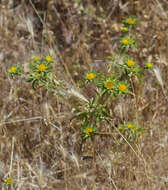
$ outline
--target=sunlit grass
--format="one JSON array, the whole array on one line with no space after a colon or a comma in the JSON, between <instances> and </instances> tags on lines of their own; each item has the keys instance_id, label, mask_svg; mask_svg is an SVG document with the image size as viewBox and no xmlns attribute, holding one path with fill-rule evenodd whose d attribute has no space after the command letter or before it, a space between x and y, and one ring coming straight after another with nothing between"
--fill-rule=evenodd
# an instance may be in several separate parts
<instances>
[{"instance_id":1,"label":"sunlit grass","mask_svg":"<svg viewBox=\"0 0 168 190\"><path fill-rule=\"evenodd\" d=\"M13 10L12 5L6 6L8 2L3 3L0 7L0 32L2 39L0 43L3 48L0 54L0 83L1 89L0 110L0 174L2 181L0 188L13 190L20 189L24 190L45 189L119 189L167 189L166 156L167 123L167 66L165 18L164 9L166 1L157 3L142 1L121 2L117 4L113 2L97 1L55 1L51 0L44 4L38 1L38 5L32 1L27 4L22 2ZM128 15L135 12L135 16ZM13 11L16 16L13 20Z\"/></svg>"}]
</instances>

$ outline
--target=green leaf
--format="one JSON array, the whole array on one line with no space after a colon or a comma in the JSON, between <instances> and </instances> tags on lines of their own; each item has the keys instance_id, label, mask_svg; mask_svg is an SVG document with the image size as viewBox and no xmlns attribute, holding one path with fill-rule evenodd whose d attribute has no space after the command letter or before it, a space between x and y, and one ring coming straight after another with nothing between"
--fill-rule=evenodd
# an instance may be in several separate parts
<instances>
[{"instance_id":1,"label":"green leaf","mask_svg":"<svg viewBox=\"0 0 168 190\"><path fill-rule=\"evenodd\" d=\"M33 77L31 77L27 79L26 82L30 82L33 81Z\"/></svg>"},{"instance_id":2,"label":"green leaf","mask_svg":"<svg viewBox=\"0 0 168 190\"><path fill-rule=\"evenodd\" d=\"M36 79L35 80L34 79L32 83L32 87L35 91L36 90L35 85L36 84L38 80Z\"/></svg>"}]
</instances>

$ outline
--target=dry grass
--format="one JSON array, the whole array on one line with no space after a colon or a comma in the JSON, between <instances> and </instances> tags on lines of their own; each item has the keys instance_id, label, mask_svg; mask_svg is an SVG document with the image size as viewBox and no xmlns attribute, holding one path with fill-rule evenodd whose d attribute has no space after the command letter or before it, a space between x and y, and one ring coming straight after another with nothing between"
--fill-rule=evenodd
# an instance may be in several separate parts
<instances>
[{"instance_id":1,"label":"dry grass","mask_svg":"<svg viewBox=\"0 0 168 190\"><path fill-rule=\"evenodd\" d=\"M2 186L2 179L10 175L16 182L11 189L26 190L43 190L84 189L145 190L168 190L168 178L167 174L168 168L168 106L167 95L168 89L167 85L168 79L168 4L166 0L127 1L99 0L91 1L83 0L79 5L72 0L62 0L34 1L2 1L0 3L0 85L1 89L0 110L0 188L4 190ZM145 61L152 61L155 65L155 71L147 71L140 86L136 86L137 90L135 97L118 98L109 104L116 123L131 121L135 118L145 130L142 138L139 143L130 144L125 138L124 143L119 143L122 135L112 129L113 124L102 129L104 135L96 136L94 142L89 140L83 143L80 136L79 124L69 120L72 116L71 109L78 103L84 102L95 94L89 85L82 90L77 88L77 83L90 68L107 72L105 64L105 56L112 55L117 51L118 42L121 36L120 29L122 19L130 15L136 15L138 22L138 26L134 32L139 44L138 49L129 52L137 61L141 67ZM7 71L10 65L20 63L27 73L27 62L35 55L47 55L49 54L56 58L54 69L57 79L64 80L67 91L63 92L64 99L59 98L53 93L48 93L44 90L35 91L25 81L25 77L13 80L8 76ZM104 20L94 15L106 16ZM81 10L86 14L80 14Z\"/></svg>"}]
</instances>

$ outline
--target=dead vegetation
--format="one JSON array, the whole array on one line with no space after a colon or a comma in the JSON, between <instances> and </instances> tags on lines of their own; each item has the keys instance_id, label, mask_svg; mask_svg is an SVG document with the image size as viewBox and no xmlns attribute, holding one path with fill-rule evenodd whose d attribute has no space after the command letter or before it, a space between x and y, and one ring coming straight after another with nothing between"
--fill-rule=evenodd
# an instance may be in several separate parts
<instances>
[{"instance_id":1,"label":"dead vegetation","mask_svg":"<svg viewBox=\"0 0 168 190\"><path fill-rule=\"evenodd\" d=\"M167 99L168 65L168 2L164 0L151 0L141 1L132 0L128 1L100 0L58 0L43 0L17 0L9 1L0 0L0 85L1 89L0 110L0 188L4 190L3 179L10 175L15 181L12 190L16 189L20 190L37 189L43 190L84 189L147 190L166 190L168 186L168 155L167 151L168 145L168 103ZM124 18L134 14L139 22L134 32L138 42L138 49L129 52L141 67L145 61L151 61L156 65L153 72L147 71L143 79L142 85L136 87L138 91L136 105L135 98L130 97L117 99L110 103L110 107L113 113L114 121L110 125L116 127L122 122L132 120L136 117L145 131L141 140L137 143L131 144L125 139L124 143L120 143L121 135L107 127L102 128L103 135L95 137L94 142L89 140L84 143L81 138L78 122L71 121L72 114L71 110L81 101L77 95L72 96L75 90L88 99L95 95L94 89L89 84L82 89L77 89L77 82L83 79L84 74L90 69L107 72L105 57L118 53L118 42L121 36L120 29ZM44 90L34 91L29 84L25 82L25 76L15 79L11 79L7 72L10 65L19 63L23 66L25 74L28 70L27 63L35 55L51 55L55 58L54 69L55 74L59 80L64 80L67 90L63 95L63 99L56 96L54 92L48 93Z\"/></svg>"}]
</instances>

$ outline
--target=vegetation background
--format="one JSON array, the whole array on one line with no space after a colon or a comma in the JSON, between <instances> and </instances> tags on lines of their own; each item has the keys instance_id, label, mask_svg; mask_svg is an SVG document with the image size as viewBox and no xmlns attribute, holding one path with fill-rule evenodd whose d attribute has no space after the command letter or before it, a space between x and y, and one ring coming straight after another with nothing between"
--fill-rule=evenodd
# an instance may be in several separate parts
<instances>
[{"instance_id":1,"label":"vegetation background","mask_svg":"<svg viewBox=\"0 0 168 190\"><path fill-rule=\"evenodd\" d=\"M168 190L168 104L167 100L168 64L168 0L0 0L0 7L0 112L0 188L4 190L3 179L9 176L16 182L7 189L30 190L42 189L49 190L98 189L131 190ZM116 127L123 122L131 121L138 115L139 124L145 129L141 140L131 145L127 142L120 143L120 135L113 131L109 132L108 128L103 127L101 132L106 134L100 136L96 136L94 145L88 140L84 144L81 140L79 124L70 120L73 114L71 110L79 101L65 92L63 100L52 93L48 93L44 90L34 91L29 84L25 82L25 75L17 79L11 79L7 72L9 67L13 64L22 64L25 74L28 70L27 64L33 56L41 56L50 55L55 58L54 69L55 74L59 80L64 80L66 89L75 88L88 99L94 96L94 86L86 85L81 89L77 89L78 81L82 81L86 72L91 69L107 73L105 57L114 55L117 51L121 33L122 20L131 15L136 16L138 22L134 34L138 42L138 49L129 52L141 67L146 60L154 63L156 70L147 72L143 78L141 85L137 87L141 94L136 105L133 97L121 97L112 102L110 107L113 112L114 121L111 125Z\"/></svg>"}]
</instances>

